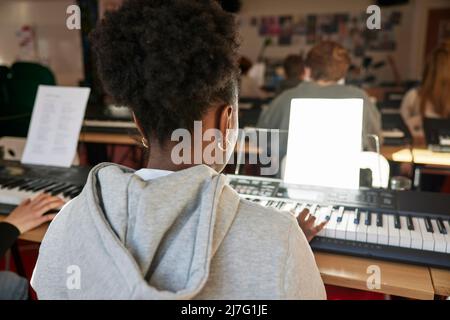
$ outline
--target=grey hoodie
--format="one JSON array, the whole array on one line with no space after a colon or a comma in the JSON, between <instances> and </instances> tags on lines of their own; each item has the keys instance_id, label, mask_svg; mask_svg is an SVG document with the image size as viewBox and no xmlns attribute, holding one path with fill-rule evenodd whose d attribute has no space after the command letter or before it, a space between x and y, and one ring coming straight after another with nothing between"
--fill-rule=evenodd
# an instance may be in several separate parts
<instances>
[{"instance_id":1,"label":"grey hoodie","mask_svg":"<svg viewBox=\"0 0 450 320\"><path fill-rule=\"evenodd\" d=\"M42 243L32 280L32 286L40 299L325 299L324 287L310 247L292 214L271 209L240 199L238 195L226 182L226 178L203 164L149 181L144 181L127 168L111 164L100 164L93 169L81 194L66 205L52 222Z\"/></svg>"}]
</instances>

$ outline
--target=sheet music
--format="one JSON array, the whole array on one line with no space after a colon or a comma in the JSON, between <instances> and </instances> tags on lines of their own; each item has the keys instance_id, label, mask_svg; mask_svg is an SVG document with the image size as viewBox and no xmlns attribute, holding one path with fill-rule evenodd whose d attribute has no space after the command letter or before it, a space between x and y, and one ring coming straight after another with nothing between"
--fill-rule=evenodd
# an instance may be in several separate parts
<instances>
[{"instance_id":1,"label":"sheet music","mask_svg":"<svg viewBox=\"0 0 450 320\"><path fill-rule=\"evenodd\" d=\"M80 131L90 91L90 88L70 87L48 86L40 85L36 97L26 144L21 163L28 164L49 165L63 167L70 167L74 159Z\"/></svg>"}]
</instances>

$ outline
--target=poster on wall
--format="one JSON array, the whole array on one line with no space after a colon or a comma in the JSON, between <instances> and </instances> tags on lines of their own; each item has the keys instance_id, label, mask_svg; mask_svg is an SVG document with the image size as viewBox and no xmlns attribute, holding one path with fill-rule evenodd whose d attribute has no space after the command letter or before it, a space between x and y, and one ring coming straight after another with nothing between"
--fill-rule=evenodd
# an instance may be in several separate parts
<instances>
[{"instance_id":1,"label":"poster on wall","mask_svg":"<svg viewBox=\"0 0 450 320\"><path fill-rule=\"evenodd\" d=\"M351 51L355 57L360 57L364 56L366 50L385 52L394 51L397 47L395 32L396 32L396 27L400 25L402 20L402 13L399 11L394 11L382 16L382 26L381 30L368 30L366 26L367 13L363 12L350 14L346 13L329 14L287 15L273 16L253 17L249 18L249 24L251 27L258 28L258 32L261 37L272 39L272 44L280 46L298 45L300 46L311 45L323 40L332 40L341 43ZM442 37L448 36L448 26L444 23L441 28Z\"/></svg>"}]
</instances>

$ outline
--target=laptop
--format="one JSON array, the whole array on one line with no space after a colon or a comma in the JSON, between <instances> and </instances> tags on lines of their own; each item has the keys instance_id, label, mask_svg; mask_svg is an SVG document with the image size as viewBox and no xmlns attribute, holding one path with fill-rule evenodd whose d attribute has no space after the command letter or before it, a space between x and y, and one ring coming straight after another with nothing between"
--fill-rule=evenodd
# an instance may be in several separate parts
<instances>
[{"instance_id":1,"label":"laptop","mask_svg":"<svg viewBox=\"0 0 450 320\"><path fill-rule=\"evenodd\" d=\"M450 119L442 119L428 118L424 118L424 124L425 138L429 149L436 152L450 152Z\"/></svg>"}]
</instances>

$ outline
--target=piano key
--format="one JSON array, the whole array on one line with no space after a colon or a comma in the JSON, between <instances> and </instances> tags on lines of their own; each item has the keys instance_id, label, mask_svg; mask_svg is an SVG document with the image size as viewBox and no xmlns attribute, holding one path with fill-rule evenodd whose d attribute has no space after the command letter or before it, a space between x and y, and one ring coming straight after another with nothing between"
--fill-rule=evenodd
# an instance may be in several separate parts
<instances>
[{"instance_id":1,"label":"piano key","mask_svg":"<svg viewBox=\"0 0 450 320\"><path fill-rule=\"evenodd\" d=\"M339 239L346 239L346 237L347 225L350 217L349 212L350 211L342 211L342 212L341 216L339 210L337 214L338 215L337 219L341 218L340 221L337 221L336 228L336 232L335 237ZM351 224L353 225L353 220L350 220Z\"/></svg>"},{"instance_id":2,"label":"piano key","mask_svg":"<svg viewBox=\"0 0 450 320\"><path fill-rule=\"evenodd\" d=\"M389 241L389 232L388 219L388 215L386 214L382 214L381 217L381 226L378 226L377 231L378 232L377 239L377 243L380 244L388 245Z\"/></svg>"},{"instance_id":3,"label":"piano key","mask_svg":"<svg viewBox=\"0 0 450 320\"><path fill-rule=\"evenodd\" d=\"M423 249L433 251L434 249L434 240L432 232L430 232L425 223L425 220L427 219L421 218L418 219L423 241Z\"/></svg>"},{"instance_id":4,"label":"piano key","mask_svg":"<svg viewBox=\"0 0 450 320\"><path fill-rule=\"evenodd\" d=\"M337 222L340 223L343 219L343 217L345 209L343 206L341 206L338 208L337 217Z\"/></svg>"},{"instance_id":5,"label":"piano key","mask_svg":"<svg viewBox=\"0 0 450 320\"><path fill-rule=\"evenodd\" d=\"M400 216L398 214L394 214L394 225L396 229L401 229L401 225Z\"/></svg>"},{"instance_id":6,"label":"piano key","mask_svg":"<svg viewBox=\"0 0 450 320\"><path fill-rule=\"evenodd\" d=\"M366 242L367 240L367 226L365 223L361 223L357 225L356 232L356 239L357 241ZM360 215L360 219L365 221L367 212L361 212Z\"/></svg>"},{"instance_id":7,"label":"piano key","mask_svg":"<svg viewBox=\"0 0 450 320\"><path fill-rule=\"evenodd\" d=\"M434 231L431 221L429 217L425 217L424 219L425 223L425 228L426 226L427 231L433 233Z\"/></svg>"},{"instance_id":8,"label":"piano key","mask_svg":"<svg viewBox=\"0 0 450 320\"><path fill-rule=\"evenodd\" d=\"M406 215L406 219L407 225L408 230L414 230L414 226L412 218L409 214L407 217Z\"/></svg>"},{"instance_id":9,"label":"piano key","mask_svg":"<svg viewBox=\"0 0 450 320\"><path fill-rule=\"evenodd\" d=\"M441 232L435 231L437 232L433 232L434 244L434 251L439 252L446 252L446 242L443 234L439 233ZM434 230L438 230L438 228L437 221L434 219L430 219Z\"/></svg>"},{"instance_id":10,"label":"piano key","mask_svg":"<svg viewBox=\"0 0 450 320\"><path fill-rule=\"evenodd\" d=\"M326 218L328 215L328 208L326 207L318 207L318 209L316 211L316 219L315 223L318 224L319 224L327 219ZM326 231L324 227L318 234L318 236L322 236L325 237L326 235Z\"/></svg>"},{"instance_id":11,"label":"piano key","mask_svg":"<svg viewBox=\"0 0 450 320\"><path fill-rule=\"evenodd\" d=\"M388 244L392 246L399 246L400 244L400 235L399 230L396 226L395 223L395 219L394 215L390 215L392 214L388 215L388 227L389 239Z\"/></svg>"},{"instance_id":12,"label":"piano key","mask_svg":"<svg viewBox=\"0 0 450 320\"><path fill-rule=\"evenodd\" d=\"M61 186L52 190L51 195L53 195L54 196L64 192L66 190L70 187L71 187L71 184L67 183L66 183Z\"/></svg>"},{"instance_id":13,"label":"piano key","mask_svg":"<svg viewBox=\"0 0 450 320\"><path fill-rule=\"evenodd\" d=\"M312 204L309 209L309 213L312 215L315 215L318 207L318 204Z\"/></svg>"},{"instance_id":14,"label":"piano key","mask_svg":"<svg viewBox=\"0 0 450 320\"><path fill-rule=\"evenodd\" d=\"M297 203L293 202L286 202L286 203L282 210L291 212L291 211L295 210L296 206L297 208ZM71 188L75 188L77 187L73 187ZM67 190L70 191L70 190L71 189Z\"/></svg>"},{"instance_id":15,"label":"piano key","mask_svg":"<svg viewBox=\"0 0 450 320\"><path fill-rule=\"evenodd\" d=\"M383 217L382 213L378 212L376 215L376 223L377 227L382 227L383 225Z\"/></svg>"},{"instance_id":16,"label":"piano key","mask_svg":"<svg viewBox=\"0 0 450 320\"><path fill-rule=\"evenodd\" d=\"M447 232L444 236L446 243L446 253L450 253L450 225L448 221L445 221L443 222L445 227L449 232Z\"/></svg>"},{"instance_id":17,"label":"piano key","mask_svg":"<svg viewBox=\"0 0 450 320\"><path fill-rule=\"evenodd\" d=\"M349 210L350 211L346 211L346 213L348 216L348 220L347 224L345 240L351 240L355 241L356 239L356 232L357 224L354 223L356 216L355 211Z\"/></svg>"},{"instance_id":18,"label":"piano key","mask_svg":"<svg viewBox=\"0 0 450 320\"><path fill-rule=\"evenodd\" d=\"M447 231L443 223L443 220L441 218L437 218L436 220L438 229L441 234L446 234L447 232Z\"/></svg>"},{"instance_id":19,"label":"piano key","mask_svg":"<svg viewBox=\"0 0 450 320\"><path fill-rule=\"evenodd\" d=\"M52 181L47 181L49 180L43 182L43 183L30 188L30 191L34 191L36 192L40 191L44 191L45 189L46 188L55 183Z\"/></svg>"},{"instance_id":20,"label":"piano key","mask_svg":"<svg viewBox=\"0 0 450 320\"><path fill-rule=\"evenodd\" d=\"M40 179L37 179L33 181L28 184L22 188L23 190L27 191L31 190L37 186L41 185L45 182L44 181Z\"/></svg>"},{"instance_id":21,"label":"piano key","mask_svg":"<svg viewBox=\"0 0 450 320\"><path fill-rule=\"evenodd\" d=\"M325 235L330 238L334 238L336 237L336 233L337 215L337 211L333 210L332 209L328 216L329 218L329 222L325 225L324 230L325 228Z\"/></svg>"},{"instance_id":22,"label":"piano key","mask_svg":"<svg viewBox=\"0 0 450 320\"><path fill-rule=\"evenodd\" d=\"M378 229L377 225L370 222L370 223L367 227L367 242L372 243L377 243L378 241ZM369 212L369 215L371 216L375 213Z\"/></svg>"},{"instance_id":23,"label":"piano key","mask_svg":"<svg viewBox=\"0 0 450 320\"><path fill-rule=\"evenodd\" d=\"M400 216L401 228L399 229L400 235L400 246L403 247L410 248L411 246L411 235L410 231L406 226L406 216Z\"/></svg>"},{"instance_id":24,"label":"piano key","mask_svg":"<svg viewBox=\"0 0 450 320\"><path fill-rule=\"evenodd\" d=\"M423 239L421 231L419 224L418 218L413 217L409 216L411 219L413 226L414 227L410 230L411 236L411 248L416 249L420 249L420 251L423 247Z\"/></svg>"},{"instance_id":25,"label":"piano key","mask_svg":"<svg viewBox=\"0 0 450 320\"><path fill-rule=\"evenodd\" d=\"M355 209L355 213L354 224L359 225L360 221L361 214L359 209Z\"/></svg>"},{"instance_id":26,"label":"piano key","mask_svg":"<svg viewBox=\"0 0 450 320\"><path fill-rule=\"evenodd\" d=\"M372 221L371 222L372 218L371 220L372 216L372 213L367 211L366 213L365 211L365 224L366 226L370 226Z\"/></svg>"}]
</instances>

